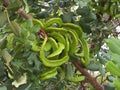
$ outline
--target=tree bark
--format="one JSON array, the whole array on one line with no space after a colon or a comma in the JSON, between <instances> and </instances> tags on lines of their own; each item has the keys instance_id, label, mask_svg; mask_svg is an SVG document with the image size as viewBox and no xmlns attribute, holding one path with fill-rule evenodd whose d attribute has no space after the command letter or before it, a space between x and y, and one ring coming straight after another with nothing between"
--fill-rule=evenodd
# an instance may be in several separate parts
<instances>
[{"instance_id":1,"label":"tree bark","mask_svg":"<svg viewBox=\"0 0 120 90\"><path fill-rule=\"evenodd\" d=\"M30 15L26 13L24 9L20 8L19 10L18 8L18 12L17 10L18 14L22 15L25 19L29 19L33 17L31 16Z\"/></svg>"},{"instance_id":2,"label":"tree bark","mask_svg":"<svg viewBox=\"0 0 120 90\"><path fill-rule=\"evenodd\" d=\"M72 62L77 69L83 74L93 87L97 90L104 90L104 87L97 82L97 80L88 73L87 69L84 68L80 63L81 62Z\"/></svg>"}]
</instances>

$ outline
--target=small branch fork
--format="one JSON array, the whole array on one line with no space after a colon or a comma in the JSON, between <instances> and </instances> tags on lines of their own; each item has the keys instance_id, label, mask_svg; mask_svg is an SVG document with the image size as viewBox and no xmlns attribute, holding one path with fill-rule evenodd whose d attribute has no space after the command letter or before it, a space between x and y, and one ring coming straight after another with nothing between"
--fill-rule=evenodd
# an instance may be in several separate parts
<instances>
[{"instance_id":1,"label":"small branch fork","mask_svg":"<svg viewBox=\"0 0 120 90\"><path fill-rule=\"evenodd\" d=\"M72 62L75 67L85 76L87 81L97 90L104 90L104 87L97 82L97 80L88 73L87 69L86 69L82 66L80 62ZM25 19L29 19L33 17L31 16L30 15L26 13L24 9L20 8L21 9L18 9L17 13L24 17ZM9 5L10 3L10 1L8 0L2 0L2 1L6 6L6 4Z\"/></svg>"}]
</instances>

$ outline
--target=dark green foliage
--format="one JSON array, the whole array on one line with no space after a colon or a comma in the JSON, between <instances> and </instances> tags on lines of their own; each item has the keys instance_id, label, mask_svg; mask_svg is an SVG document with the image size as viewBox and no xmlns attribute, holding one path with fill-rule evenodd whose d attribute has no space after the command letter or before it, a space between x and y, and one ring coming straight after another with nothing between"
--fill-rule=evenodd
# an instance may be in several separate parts
<instances>
[{"instance_id":1,"label":"dark green foliage","mask_svg":"<svg viewBox=\"0 0 120 90\"><path fill-rule=\"evenodd\" d=\"M81 84L89 81L82 81L75 83L67 79L68 74L72 74L73 77L83 75L83 74L73 67L72 70L75 72L67 72L71 69L67 68L68 70L66 72L66 65L73 65L70 63L78 61L81 62L85 58L81 53L78 57L75 53L83 51L80 40L78 45L79 49L75 51L76 52L70 55L70 61L56 68L58 73L56 76L46 80L41 80L40 75L45 71L51 69L50 67L46 67L40 60L39 56L40 54L41 46L44 40L44 36L40 34L41 27L43 29L38 23L36 23L31 19L27 20L21 15L17 13L19 8L24 8L25 12L29 13L33 18L39 20L44 24L49 19L57 17L61 18L64 23L72 23L77 25L81 27L83 31L82 37L87 41L89 48L90 60L91 58L90 64L86 67L83 68L87 69L96 79L96 80L104 86L105 90L111 90L120 89L120 69L120 50L119 45L120 47L120 41L116 37L107 39L109 35L113 34L113 36L117 34L114 29L120 22L119 17L120 19L120 0L7 0L10 2L5 2L2 0L0 2L0 90L78 90L83 89L84 85ZM74 44L73 37L65 32L58 32L56 33L64 35L65 40L67 40L66 36L69 36L70 44ZM11 29L10 22L14 22L18 25L20 30L14 26L13 31ZM91 90L95 90L91 84L87 83L87 88ZM100 47L106 42L109 49L104 49ZM47 25L56 27L63 28L61 25L57 25L57 23L52 24L54 25ZM54 57L55 59L64 55L65 50L60 52L64 53ZM46 57L51 51L55 51L53 49L47 50L46 48ZM36 51L32 51L33 45L37 49ZM52 37L50 33L47 33L48 37ZM12 83L16 80L17 85ZM20 86L16 87L21 82ZM46 24L45 29L48 28ZM22 80L19 79L23 76ZM81 35L77 33L76 35ZM65 29L69 29L68 27ZM48 47L48 49L50 48L52 47ZM99 72L96 74L94 73ZM76 36L79 37L81 36ZM58 44L58 40L57 41Z\"/></svg>"}]
</instances>

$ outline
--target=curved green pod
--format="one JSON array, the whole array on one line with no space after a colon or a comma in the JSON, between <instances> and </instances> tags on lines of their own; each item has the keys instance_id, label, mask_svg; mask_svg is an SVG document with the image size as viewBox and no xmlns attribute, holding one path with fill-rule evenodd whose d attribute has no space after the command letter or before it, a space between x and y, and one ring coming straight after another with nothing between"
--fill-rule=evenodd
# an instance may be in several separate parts
<instances>
[{"instance_id":1,"label":"curved green pod","mask_svg":"<svg viewBox=\"0 0 120 90\"><path fill-rule=\"evenodd\" d=\"M44 44L42 44L40 52L40 57L39 55L40 59L45 66L50 67L56 67L61 65L65 63L69 60L69 57L67 53L66 54L65 56L59 59L55 60L51 60L46 58L44 54L44 48L47 41L48 40L46 36L43 43Z\"/></svg>"}]
</instances>

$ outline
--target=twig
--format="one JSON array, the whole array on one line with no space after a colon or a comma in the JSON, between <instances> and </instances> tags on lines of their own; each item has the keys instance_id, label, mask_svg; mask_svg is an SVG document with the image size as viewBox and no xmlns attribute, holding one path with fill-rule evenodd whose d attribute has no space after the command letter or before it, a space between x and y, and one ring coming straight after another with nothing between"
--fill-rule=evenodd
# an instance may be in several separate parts
<instances>
[{"instance_id":1,"label":"twig","mask_svg":"<svg viewBox=\"0 0 120 90\"><path fill-rule=\"evenodd\" d=\"M9 0L2 0L3 4L7 6L11 3L10 2Z\"/></svg>"},{"instance_id":2,"label":"twig","mask_svg":"<svg viewBox=\"0 0 120 90\"><path fill-rule=\"evenodd\" d=\"M26 19L29 19L33 17L31 16L30 15L26 13L24 9L20 8L21 9L18 9L17 13L21 15Z\"/></svg>"},{"instance_id":3,"label":"twig","mask_svg":"<svg viewBox=\"0 0 120 90\"><path fill-rule=\"evenodd\" d=\"M81 62L72 62L77 69L84 75L86 76L86 78L96 90L104 90L104 87L97 82L95 78L90 75L87 70L88 69L86 69L83 67L82 66L80 63Z\"/></svg>"},{"instance_id":4,"label":"twig","mask_svg":"<svg viewBox=\"0 0 120 90\"><path fill-rule=\"evenodd\" d=\"M33 17L31 16L25 12L26 11L22 8L19 8L17 12L18 14L22 15L25 19L29 19ZM8 0L2 0L3 4L8 5L10 4L10 1Z\"/></svg>"}]
</instances>

